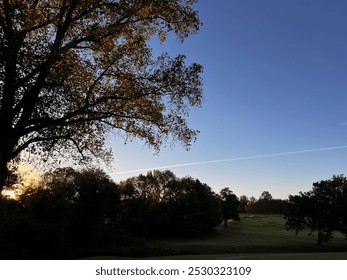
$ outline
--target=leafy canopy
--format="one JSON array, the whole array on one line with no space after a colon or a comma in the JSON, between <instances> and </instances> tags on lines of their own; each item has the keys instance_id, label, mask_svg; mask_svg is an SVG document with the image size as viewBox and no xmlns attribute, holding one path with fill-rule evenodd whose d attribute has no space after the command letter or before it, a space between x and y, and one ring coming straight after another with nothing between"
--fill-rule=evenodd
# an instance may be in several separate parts
<instances>
[{"instance_id":1,"label":"leafy canopy","mask_svg":"<svg viewBox=\"0 0 347 280\"><path fill-rule=\"evenodd\" d=\"M289 230L293 230L297 233L305 229L309 229L311 234L314 232L318 232L317 243L328 243L333 237L333 231L339 231L347 237L347 179L342 175L338 175L329 180L324 180L314 183L311 191L306 192L302 192L298 195L290 196L286 217L286 228Z\"/></svg>"},{"instance_id":2,"label":"leafy canopy","mask_svg":"<svg viewBox=\"0 0 347 280\"><path fill-rule=\"evenodd\" d=\"M154 59L149 43L156 34L163 43L169 31L174 32L180 41L197 31L201 25L198 14L192 7L195 0L6 0L0 0L0 152L1 172L5 172L4 165L18 156L25 150L42 158L51 159L68 153L76 160L87 161L96 156L105 159L110 157L110 151L105 148L105 139L110 131L116 131L127 138L138 138L158 151L161 146L168 143L181 142L187 149L196 137L197 131L189 128L186 120L190 107L201 106L202 94L201 65L197 64L186 65L184 54L172 58L166 52Z\"/></svg>"}]
</instances>

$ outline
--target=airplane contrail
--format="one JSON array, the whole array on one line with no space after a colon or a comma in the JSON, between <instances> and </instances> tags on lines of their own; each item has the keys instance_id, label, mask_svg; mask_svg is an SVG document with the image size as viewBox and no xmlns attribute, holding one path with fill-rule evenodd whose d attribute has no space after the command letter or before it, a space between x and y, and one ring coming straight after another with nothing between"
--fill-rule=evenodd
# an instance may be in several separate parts
<instances>
[{"instance_id":1,"label":"airplane contrail","mask_svg":"<svg viewBox=\"0 0 347 280\"><path fill-rule=\"evenodd\" d=\"M242 160L254 159L280 156L297 154L324 151L342 149L346 149L347 145L343 146L339 146L329 147L324 148L310 149L295 151L283 152L268 154L240 157L223 159L203 161L197 162L186 163L170 165L163 166L157 167L145 168L125 171L115 172L116 175L126 174L154 170L159 170L172 168L190 166L207 164L214 163L226 162Z\"/></svg>"}]
</instances>

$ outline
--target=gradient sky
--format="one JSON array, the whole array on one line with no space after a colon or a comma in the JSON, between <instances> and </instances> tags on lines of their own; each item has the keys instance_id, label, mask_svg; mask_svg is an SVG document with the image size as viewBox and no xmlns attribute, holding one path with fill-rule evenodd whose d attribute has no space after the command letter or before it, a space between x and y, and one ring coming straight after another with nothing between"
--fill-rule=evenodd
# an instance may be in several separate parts
<instances>
[{"instance_id":1,"label":"gradient sky","mask_svg":"<svg viewBox=\"0 0 347 280\"><path fill-rule=\"evenodd\" d=\"M196 142L188 152L178 144L174 149L164 147L158 155L138 141L125 144L121 138L112 139L112 146L115 156L115 165L110 173L115 182L146 172L117 173L134 170L217 160L206 164L178 166L170 168L178 177L189 175L206 183L216 191L229 186L237 196L244 195L259 197L262 191L267 190L276 198L287 198L288 194L311 190L313 182L329 179L335 174L347 174L347 147L347 129L347 0L201 0L195 7L199 11L203 26L198 34L190 37L181 45L172 35L163 46L153 43L154 55L166 50L172 55L180 53L186 54L189 62L198 62L204 66L204 100L202 108L192 110L189 120L190 127L201 131ZM310 150L302 153L283 153ZM259 155L273 155L265 157L253 157ZM229 161L217 161L224 159L236 159ZM341 148L320 150L332 147Z\"/></svg>"}]
</instances>

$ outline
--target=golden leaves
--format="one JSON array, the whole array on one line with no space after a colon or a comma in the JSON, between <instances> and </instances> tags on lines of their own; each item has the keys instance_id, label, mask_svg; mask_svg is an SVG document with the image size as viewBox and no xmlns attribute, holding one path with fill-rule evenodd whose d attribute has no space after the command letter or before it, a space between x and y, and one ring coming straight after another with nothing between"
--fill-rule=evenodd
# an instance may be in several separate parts
<instances>
[{"instance_id":1,"label":"golden leaves","mask_svg":"<svg viewBox=\"0 0 347 280\"><path fill-rule=\"evenodd\" d=\"M149 43L152 36L158 36L161 43L165 41L168 32L174 31L181 40L198 30L201 24L197 14L191 7L193 1L183 0L41 0L9 0L7 6L0 4L0 37L3 48L9 47L4 43L16 39L15 45L18 49L13 58L16 62L16 86L10 94L15 97L11 108L17 108L12 113L17 122L12 126L21 137L17 142L17 151L34 143L40 146L42 151L50 153L54 150L77 148L77 154L87 150L98 155L103 155L104 134L113 128L124 131L127 136L139 137L157 150L170 138L180 140L187 148L197 132L189 128L184 117L188 115L189 107L201 105L202 92L200 75L203 68L196 63L186 67L184 55L172 58L165 54L154 60ZM10 36L5 31L12 29L14 35Z\"/></svg>"}]
</instances>

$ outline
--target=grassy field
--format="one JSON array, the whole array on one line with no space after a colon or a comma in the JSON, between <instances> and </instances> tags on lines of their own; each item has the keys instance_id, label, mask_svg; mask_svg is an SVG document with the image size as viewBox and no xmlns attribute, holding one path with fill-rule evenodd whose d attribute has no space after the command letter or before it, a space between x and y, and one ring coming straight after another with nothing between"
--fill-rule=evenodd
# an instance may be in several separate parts
<instances>
[{"instance_id":1,"label":"grassy field","mask_svg":"<svg viewBox=\"0 0 347 280\"><path fill-rule=\"evenodd\" d=\"M165 259L347 259L347 241L344 236L338 233L334 233L334 238L328 245L316 245L316 235L308 236L308 232L302 232L297 235L293 232L285 230L284 225L285 221L281 215L243 215L240 222L231 222L226 229L222 226L217 227L213 233L202 237L194 238L170 238L150 240L147 243L148 247L166 249L181 255L159 257ZM157 256L153 259L160 259Z\"/></svg>"}]
</instances>

